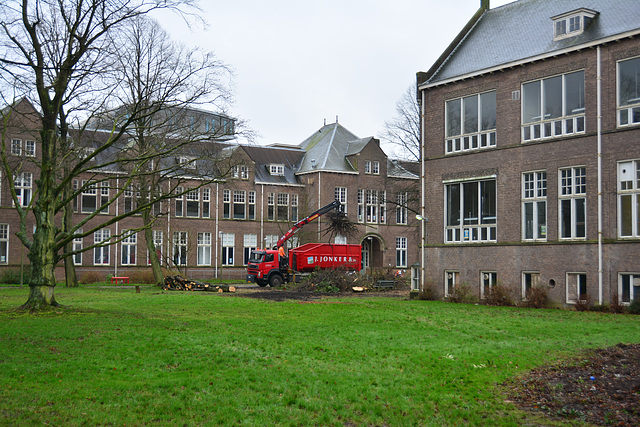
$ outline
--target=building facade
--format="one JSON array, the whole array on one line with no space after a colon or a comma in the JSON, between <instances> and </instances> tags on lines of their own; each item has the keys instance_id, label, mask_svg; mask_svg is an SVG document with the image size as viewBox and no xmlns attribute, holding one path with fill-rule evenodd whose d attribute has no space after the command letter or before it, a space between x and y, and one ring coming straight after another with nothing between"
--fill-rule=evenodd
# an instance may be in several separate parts
<instances>
[{"instance_id":1,"label":"building facade","mask_svg":"<svg viewBox=\"0 0 640 427\"><path fill-rule=\"evenodd\" d=\"M443 297L451 293L456 287L466 283L480 299L497 283L509 287L517 298L525 299L531 287L544 287L555 302L567 305L586 300L605 305L616 299L626 305L640 294L640 104L640 10L636 1L567 0L563 1L520 0L491 10L485 0L476 14L428 72L418 73L419 98L422 106L424 181L425 198L424 214L429 218L426 251L426 285L434 286Z\"/></svg>"},{"instance_id":2,"label":"building facade","mask_svg":"<svg viewBox=\"0 0 640 427\"><path fill-rule=\"evenodd\" d=\"M208 159L200 150L207 141L198 141L197 148L183 147L172 159L164 158L156 161L175 164L176 179L167 178L158 190L175 196L151 206L154 218L150 236L145 235L140 214L132 215L105 226L89 235L73 239L74 262L79 281L103 280L110 275L140 278L149 272L149 256L145 239L152 239L166 274L178 273L193 279L227 278L244 279L247 261L252 249L271 247L294 223L335 199L341 202L348 217L357 224L358 232L355 236L333 236L333 242L363 244L363 273L373 268L404 270L417 261L416 223L409 211L417 211L418 176L388 158L375 138L359 139L337 122L321 128L299 146L250 146L217 139L217 155ZM73 179L73 189L77 194L71 201L74 223L78 224L95 215L82 226L86 231L135 208L141 201L140 190L128 184L128 175L122 171L101 168ZM15 188L21 204L26 207L35 195L35 181L38 171L38 113L28 101L22 100L14 106L5 133L7 159L16 164ZM19 228L19 222L5 177L2 177L0 191L0 269L28 268L27 252L15 235ZM329 241L324 218L304 227L288 244L290 248L308 242ZM216 126L233 127L230 118L211 115L198 111L200 128L212 129ZM215 170L219 177L203 183L195 175L190 179L191 168ZM93 147L99 147L103 133L97 131L91 134ZM65 271L61 264L57 274L61 280ZM27 231L34 227L28 216Z\"/></svg>"}]
</instances>

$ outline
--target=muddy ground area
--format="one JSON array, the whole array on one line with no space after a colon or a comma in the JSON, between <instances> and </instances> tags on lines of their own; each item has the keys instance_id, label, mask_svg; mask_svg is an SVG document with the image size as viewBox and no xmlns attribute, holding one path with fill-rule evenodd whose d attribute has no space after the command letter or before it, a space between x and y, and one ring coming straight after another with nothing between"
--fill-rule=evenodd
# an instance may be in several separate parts
<instances>
[{"instance_id":1,"label":"muddy ground area","mask_svg":"<svg viewBox=\"0 0 640 427\"><path fill-rule=\"evenodd\" d=\"M544 367L534 370L521 379L515 380L506 385L508 399L524 410L541 412L551 418L558 420L571 420L605 426L640 426L640 344L627 345L620 344L613 347L591 351L580 356L557 365ZM321 302L323 298L340 296L349 298L382 296L386 297L409 298L409 290L338 294L322 294L314 292L304 292L253 288L255 289L239 289L238 296L274 301L293 300L303 302Z\"/></svg>"}]
</instances>

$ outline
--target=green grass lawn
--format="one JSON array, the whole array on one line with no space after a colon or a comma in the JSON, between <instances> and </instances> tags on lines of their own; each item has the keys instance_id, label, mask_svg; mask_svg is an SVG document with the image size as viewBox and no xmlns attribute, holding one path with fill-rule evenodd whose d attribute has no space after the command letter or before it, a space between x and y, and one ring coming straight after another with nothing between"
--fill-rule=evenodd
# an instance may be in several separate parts
<instances>
[{"instance_id":1,"label":"green grass lawn","mask_svg":"<svg viewBox=\"0 0 640 427\"><path fill-rule=\"evenodd\" d=\"M324 299L323 303L271 302L220 294L162 291L154 287L143 287L138 295L131 288L57 287L56 298L66 308L36 315L15 311L27 299L27 288L0 288L0 425L256 425L518 425L543 422L515 408L503 393L500 384L535 367L578 354L582 349L640 342L640 317L586 312L502 308L377 297Z\"/></svg>"}]
</instances>

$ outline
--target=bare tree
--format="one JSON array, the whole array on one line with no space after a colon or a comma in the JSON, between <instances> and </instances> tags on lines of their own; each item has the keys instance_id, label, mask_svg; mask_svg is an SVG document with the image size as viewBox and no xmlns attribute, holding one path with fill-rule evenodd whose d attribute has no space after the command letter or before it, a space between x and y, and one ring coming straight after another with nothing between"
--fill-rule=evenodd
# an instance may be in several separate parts
<instances>
[{"instance_id":1,"label":"bare tree","mask_svg":"<svg viewBox=\"0 0 640 427\"><path fill-rule=\"evenodd\" d=\"M160 8L183 11L193 5L193 0L111 0L93 1L71 0L5 0L0 5L0 78L3 88L12 87L26 94L33 94L41 110L39 138L41 157L38 162L33 199L27 206L22 206L12 179L8 180L12 199L20 220L20 229L16 234L27 249L31 268L29 297L23 308L36 309L57 305L54 295L56 264L64 257L73 253L60 251L73 240L74 234L66 228L59 228L55 219L72 200L73 194L65 193L73 179L89 169L92 162L100 162L102 168L127 160L110 156L126 134L131 118L109 134L93 151L85 151L68 171L62 171L61 166L72 151L68 149L68 140L61 138L61 116L68 106L79 109L90 93L100 93L102 99L110 99L110 94L100 75L95 74L107 53L114 50L110 45L115 38L108 36L119 31L126 22ZM14 176L14 170L2 149L2 167L8 177ZM36 228L31 238L27 232L27 216L31 212ZM109 225L135 212L111 217L100 226ZM73 226L77 230L96 216L88 215L81 223ZM84 231L84 235L91 234L98 226ZM9 97L5 89L2 94L5 99ZM119 196L123 190L117 190L114 196Z\"/></svg>"},{"instance_id":2,"label":"bare tree","mask_svg":"<svg viewBox=\"0 0 640 427\"><path fill-rule=\"evenodd\" d=\"M407 89L402 97L396 104L396 116L390 121L385 122L385 127L382 137L385 141L393 145L398 148L400 157L413 161L419 161L420 157L420 135L421 131L420 120L420 107L417 97L417 87L415 83Z\"/></svg>"}]
</instances>

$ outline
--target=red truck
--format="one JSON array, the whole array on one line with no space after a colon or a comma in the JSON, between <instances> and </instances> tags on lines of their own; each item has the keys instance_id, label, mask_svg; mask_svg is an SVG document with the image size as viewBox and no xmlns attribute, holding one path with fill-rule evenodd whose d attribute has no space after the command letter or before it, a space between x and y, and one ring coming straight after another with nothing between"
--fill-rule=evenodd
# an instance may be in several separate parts
<instances>
[{"instance_id":1,"label":"red truck","mask_svg":"<svg viewBox=\"0 0 640 427\"><path fill-rule=\"evenodd\" d=\"M272 287L278 286L285 282L294 282L316 268L326 269L339 267L357 271L361 269L361 245L346 244L310 243L289 250L288 265L281 265L277 248L282 245L306 224L333 209L339 208L340 204L337 200L318 210L309 216L298 222L286 233L278 241L275 249L254 250L248 262L247 273L247 281L257 283L260 287L268 284Z\"/></svg>"}]
</instances>

